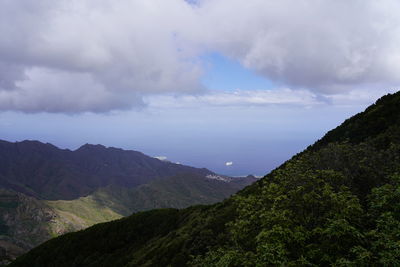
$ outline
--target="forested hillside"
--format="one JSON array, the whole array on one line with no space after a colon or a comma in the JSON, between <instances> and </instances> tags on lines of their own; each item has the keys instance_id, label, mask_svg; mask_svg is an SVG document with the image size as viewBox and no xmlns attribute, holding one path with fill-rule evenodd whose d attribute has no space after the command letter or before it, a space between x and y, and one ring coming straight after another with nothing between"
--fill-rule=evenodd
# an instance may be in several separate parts
<instances>
[{"instance_id":1,"label":"forested hillside","mask_svg":"<svg viewBox=\"0 0 400 267\"><path fill-rule=\"evenodd\" d=\"M246 188L234 196L220 203L208 206L196 206L181 210L164 209L141 212L117 221L96 225L83 231L68 234L49 241L16 260L11 266L305 266L400 266L400 93L383 97L363 112L349 119L306 150L291 159L259 181Z\"/></svg>"}]
</instances>

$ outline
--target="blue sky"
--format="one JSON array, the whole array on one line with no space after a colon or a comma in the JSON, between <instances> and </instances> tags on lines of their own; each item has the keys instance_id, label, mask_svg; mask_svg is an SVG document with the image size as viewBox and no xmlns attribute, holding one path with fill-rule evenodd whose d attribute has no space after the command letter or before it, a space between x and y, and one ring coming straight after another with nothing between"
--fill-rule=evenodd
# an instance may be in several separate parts
<instances>
[{"instance_id":1,"label":"blue sky","mask_svg":"<svg viewBox=\"0 0 400 267\"><path fill-rule=\"evenodd\" d=\"M243 67L239 62L228 58L218 53L210 53L201 57L205 67L205 73L202 78L202 82L205 87L211 90L222 90L227 91L239 89L244 90L269 90L278 87L278 84L271 81L264 77L257 75L252 71Z\"/></svg>"},{"instance_id":2,"label":"blue sky","mask_svg":"<svg viewBox=\"0 0 400 267\"><path fill-rule=\"evenodd\" d=\"M400 31L400 1L338 1L200 0L194 5L182 0L122 0L118 1L104 0L25 0L27 1L0 1L0 26L0 35L8 38L0 38L0 139L15 141L29 139L52 143L62 148L75 149L86 143L99 144L141 151L151 156L163 156L174 162L200 167L206 167L219 173L231 175L263 175L309 145L350 116L362 111L384 94L397 91L400 84Z\"/></svg>"}]
</instances>

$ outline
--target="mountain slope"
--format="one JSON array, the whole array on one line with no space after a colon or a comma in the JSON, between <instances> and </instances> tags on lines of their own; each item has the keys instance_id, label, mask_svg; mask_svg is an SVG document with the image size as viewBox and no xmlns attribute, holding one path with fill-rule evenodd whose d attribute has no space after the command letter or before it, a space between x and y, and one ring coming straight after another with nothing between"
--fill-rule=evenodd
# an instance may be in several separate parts
<instances>
[{"instance_id":1,"label":"mountain slope","mask_svg":"<svg viewBox=\"0 0 400 267\"><path fill-rule=\"evenodd\" d=\"M76 226L76 230L85 228L99 222L104 222L130 215L134 212L142 211L159 208L184 208L198 204L209 204L218 202L230 196L256 180L255 178L229 178L229 182L212 179L203 176L187 173L189 174L181 174L167 178L153 181L149 183L133 188L128 188L113 186L104 187L97 190L92 194L88 196L73 200L68 200L46 201L47 205L53 208L56 213L63 217L70 217L73 225L73 218L78 218L81 222L80 227Z\"/></svg>"},{"instance_id":2,"label":"mountain slope","mask_svg":"<svg viewBox=\"0 0 400 267\"><path fill-rule=\"evenodd\" d=\"M200 169L158 160L147 156L139 152L104 147L99 145L85 145L75 151L62 150L50 144L45 144L35 141L28 141L13 143L0 141L0 261L8 261L51 238L72 231L81 230L98 223L114 220L129 215L134 212L156 208L182 208L197 204L208 204L220 201L256 180L252 177L235 179L221 176L222 182L211 178L219 176L206 169Z\"/></svg>"},{"instance_id":3,"label":"mountain slope","mask_svg":"<svg viewBox=\"0 0 400 267\"><path fill-rule=\"evenodd\" d=\"M201 169L159 160L145 155L136 151L113 148L107 148L101 145L91 145L87 144L74 151L60 149L50 144L46 144L36 141L27 141L12 143L0 140L0 187L23 193L41 199L53 200L66 199L75 199L89 194L101 187L112 185L124 187L133 187L147 183L153 180L166 178L181 173L194 173L204 175L213 174L208 169Z\"/></svg>"},{"instance_id":4,"label":"mountain slope","mask_svg":"<svg viewBox=\"0 0 400 267\"><path fill-rule=\"evenodd\" d=\"M315 149L332 142L340 142L347 141L354 144L360 143L368 139L371 139L382 135L381 140L384 136L386 138L380 141L383 145L387 145L395 140L392 140L395 136L388 134L391 132L398 132L398 127L400 127L400 116L398 116L400 98L400 94L396 93L397 94L390 94L382 97L374 104L368 107L365 111L354 116L348 119L340 126L330 131L312 147Z\"/></svg>"},{"instance_id":5,"label":"mountain slope","mask_svg":"<svg viewBox=\"0 0 400 267\"><path fill-rule=\"evenodd\" d=\"M0 261L7 262L22 254L37 245L53 237L69 232L84 229L95 224L118 219L138 211L160 208L183 208L196 204L208 204L221 201L257 179L251 177L245 178L230 178L231 182L226 182L192 174L182 174L158 180L133 188L111 186L100 188L90 195L73 200L54 200L48 201L40 200L12 191L0 189Z\"/></svg>"},{"instance_id":6,"label":"mountain slope","mask_svg":"<svg viewBox=\"0 0 400 267\"><path fill-rule=\"evenodd\" d=\"M249 186L224 202L208 206L196 206L181 210L169 209L141 212L114 222L96 225L84 231L68 234L49 241L16 260L11 266L56 266L258 266L296 266L300 265L319 266L331 265L362 266L400 266L400 174L400 92L382 98L364 112L353 117L329 133L314 145L291 159L259 181Z\"/></svg>"},{"instance_id":7,"label":"mountain slope","mask_svg":"<svg viewBox=\"0 0 400 267\"><path fill-rule=\"evenodd\" d=\"M38 244L48 240L52 231L48 223L55 217L55 213L46 205L40 201L20 193L15 192L3 189L0 189L0 263L4 260L9 260L32 248L31 244L34 243Z\"/></svg>"}]
</instances>

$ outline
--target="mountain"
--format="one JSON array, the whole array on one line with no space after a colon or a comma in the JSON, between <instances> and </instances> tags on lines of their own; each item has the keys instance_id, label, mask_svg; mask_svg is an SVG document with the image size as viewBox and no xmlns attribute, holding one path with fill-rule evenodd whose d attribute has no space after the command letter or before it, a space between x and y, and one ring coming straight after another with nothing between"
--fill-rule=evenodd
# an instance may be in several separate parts
<instances>
[{"instance_id":1,"label":"mountain","mask_svg":"<svg viewBox=\"0 0 400 267\"><path fill-rule=\"evenodd\" d=\"M27 196L23 194L2 189L0 189L0 258L8 257L12 258L21 254L31 248L31 244L43 242L42 236L48 236L49 232L47 228L49 222L55 215L53 211L46 205L40 201L32 197Z\"/></svg>"},{"instance_id":2,"label":"mountain","mask_svg":"<svg viewBox=\"0 0 400 267\"><path fill-rule=\"evenodd\" d=\"M209 204L218 202L230 196L256 180L255 178L234 178L224 177L227 181L216 180L214 177L222 177L215 175L209 175L205 177L198 174L187 174L179 174L168 178L151 181L150 183L131 188L111 186L100 188L90 195L73 200L68 200L46 201L47 205L53 208L56 213L65 218L69 217L72 225L74 220L81 222L74 227L75 230L85 228L96 223L108 221L130 215L135 212L149 210L157 208L185 208L197 204Z\"/></svg>"},{"instance_id":3,"label":"mountain","mask_svg":"<svg viewBox=\"0 0 400 267\"><path fill-rule=\"evenodd\" d=\"M0 187L10 189L41 199L55 200L62 199L73 199L90 194L100 187L115 185L123 187L132 187L147 183L152 180L165 178L180 173L198 173L202 175L212 174L210 170L195 168L160 160L147 156L140 152L96 145L87 144L74 151L66 149L60 149L50 144L46 144L36 141L27 141L12 143L0 140Z\"/></svg>"},{"instance_id":4,"label":"mountain","mask_svg":"<svg viewBox=\"0 0 400 267\"><path fill-rule=\"evenodd\" d=\"M216 174L206 169L195 168L156 159L138 152L87 144L74 151L60 149L50 144L46 144L36 141L27 141L12 143L0 140L0 263L8 261L49 239L65 233L84 229L95 224L121 218L130 215L134 212L158 208L183 208L196 204L209 204L223 200L254 181L254 177L233 178Z\"/></svg>"},{"instance_id":5,"label":"mountain","mask_svg":"<svg viewBox=\"0 0 400 267\"><path fill-rule=\"evenodd\" d=\"M351 118L335 129L329 132L321 139L261 179L223 202L206 206L194 206L184 209L159 209L137 213L115 221L96 225L85 230L69 234L50 240L17 259L11 266L328 266L400 266L400 92L383 97L363 112Z\"/></svg>"}]
</instances>

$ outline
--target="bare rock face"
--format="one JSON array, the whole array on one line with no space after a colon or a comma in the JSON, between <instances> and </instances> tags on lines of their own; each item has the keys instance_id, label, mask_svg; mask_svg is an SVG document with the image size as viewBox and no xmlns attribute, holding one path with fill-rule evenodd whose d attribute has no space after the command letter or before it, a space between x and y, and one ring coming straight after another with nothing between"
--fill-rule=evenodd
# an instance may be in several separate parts
<instances>
[{"instance_id":1,"label":"bare rock face","mask_svg":"<svg viewBox=\"0 0 400 267\"><path fill-rule=\"evenodd\" d=\"M4 189L0 189L0 262L4 264L13 259L25 251L47 240L51 237L51 221L55 219L56 214L42 202L32 197L27 196L23 194Z\"/></svg>"}]
</instances>

